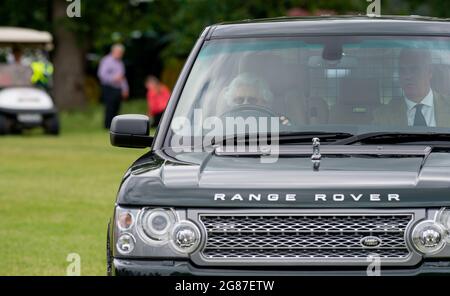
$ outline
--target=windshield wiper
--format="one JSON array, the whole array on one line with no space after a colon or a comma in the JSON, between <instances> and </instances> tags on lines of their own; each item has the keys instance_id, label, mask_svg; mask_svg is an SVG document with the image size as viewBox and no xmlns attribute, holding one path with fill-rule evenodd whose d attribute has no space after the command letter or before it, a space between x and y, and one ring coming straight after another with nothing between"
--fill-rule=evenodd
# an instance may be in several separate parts
<instances>
[{"instance_id":1,"label":"windshield wiper","mask_svg":"<svg viewBox=\"0 0 450 296\"><path fill-rule=\"evenodd\" d=\"M340 132L326 132L320 131L316 132L312 131L305 132L285 132L274 134L267 133L265 134L240 134L222 138L215 138L211 141L211 145L223 144L232 143L258 143L261 139L268 140L276 140L280 143L311 143L313 138L318 137L321 142L330 142L334 143L338 140L348 138L354 136L353 134Z\"/></svg>"},{"instance_id":2,"label":"windshield wiper","mask_svg":"<svg viewBox=\"0 0 450 296\"><path fill-rule=\"evenodd\" d=\"M344 139L338 140L333 143L335 145L349 145L357 143L385 144L405 143L416 142L422 142L448 141L450 145L450 133L435 133L431 132L419 133L413 133L391 132L372 132L352 136Z\"/></svg>"}]
</instances>

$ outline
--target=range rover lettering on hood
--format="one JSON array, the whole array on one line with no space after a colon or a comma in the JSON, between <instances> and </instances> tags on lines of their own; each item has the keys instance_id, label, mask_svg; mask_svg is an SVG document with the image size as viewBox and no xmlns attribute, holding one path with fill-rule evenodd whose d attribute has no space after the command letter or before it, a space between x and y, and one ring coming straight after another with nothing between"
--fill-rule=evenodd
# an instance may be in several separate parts
<instances>
[{"instance_id":1,"label":"range rover lettering on hood","mask_svg":"<svg viewBox=\"0 0 450 296\"><path fill-rule=\"evenodd\" d=\"M391 202L400 202L400 195L395 193L385 194L371 193L373 194L342 194L338 193L334 194L319 194L314 194L314 202L336 202L353 201L357 202L361 201L378 202L384 201ZM297 200L295 193L283 194L272 193L264 194L257 193L241 194L237 193L233 195L232 194L216 193L214 195L214 201L237 201L235 202L244 201L254 202L269 201L275 202L279 201L294 202Z\"/></svg>"}]
</instances>

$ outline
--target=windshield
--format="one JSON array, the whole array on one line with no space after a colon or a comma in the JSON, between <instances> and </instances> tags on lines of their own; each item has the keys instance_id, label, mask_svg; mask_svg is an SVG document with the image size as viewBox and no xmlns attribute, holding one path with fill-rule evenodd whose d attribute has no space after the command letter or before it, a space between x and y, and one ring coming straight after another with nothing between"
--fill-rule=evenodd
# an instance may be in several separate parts
<instances>
[{"instance_id":1,"label":"windshield","mask_svg":"<svg viewBox=\"0 0 450 296\"><path fill-rule=\"evenodd\" d=\"M205 43L197 58L185 85L176 109L171 128L178 134L225 136L247 132L272 132L275 127L280 131L296 133L312 131L357 134L372 132L450 132L450 39L445 37L434 37L326 36L328 37L245 38L222 40L212 40ZM229 118L240 118L229 127L225 122ZM257 124L254 129L251 123Z\"/></svg>"},{"instance_id":2,"label":"windshield","mask_svg":"<svg viewBox=\"0 0 450 296\"><path fill-rule=\"evenodd\" d=\"M25 65L15 64L0 64L0 88L8 87L25 86L31 86L32 71L30 67Z\"/></svg>"}]
</instances>

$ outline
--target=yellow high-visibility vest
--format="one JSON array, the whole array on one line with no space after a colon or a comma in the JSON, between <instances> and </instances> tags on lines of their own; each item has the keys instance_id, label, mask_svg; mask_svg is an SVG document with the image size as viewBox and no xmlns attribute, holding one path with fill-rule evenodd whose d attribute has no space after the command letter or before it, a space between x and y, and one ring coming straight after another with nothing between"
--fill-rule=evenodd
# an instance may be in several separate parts
<instances>
[{"instance_id":1,"label":"yellow high-visibility vest","mask_svg":"<svg viewBox=\"0 0 450 296\"><path fill-rule=\"evenodd\" d=\"M49 83L48 82L49 77L53 74L53 65L50 63L45 62L41 61L35 61L30 64L33 73L31 78L31 82L34 84L40 83L45 84Z\"/></svg>"}]
</instances>

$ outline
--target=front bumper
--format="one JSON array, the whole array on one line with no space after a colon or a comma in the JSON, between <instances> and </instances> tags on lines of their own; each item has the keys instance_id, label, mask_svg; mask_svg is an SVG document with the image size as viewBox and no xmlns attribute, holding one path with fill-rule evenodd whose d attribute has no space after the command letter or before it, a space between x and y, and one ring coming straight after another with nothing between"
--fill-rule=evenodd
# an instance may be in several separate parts
<instances>
[{"instance_id":1,"label":"front bumper","mask_svg":"<svg viewBox=\"0 0 450 296\"><path fill-rule=\"evenodd\" d=\"M10 116L14 116L20 114L38 114L46 116L49 115L54 115L58 112L56 108L38 109L21 109L1 108L0 106L0 114L8 115Z\"/></svg>"},{"instance_id":2,"label":"front bumper","mask_svg":"<svg viewBox=\"0 0 450 296\"><path fill-rule=\"evenodd\" d=\"M57 108L45 109L14 109L0 108L0 114L8 118L12 122L14 126L25 128L30 128L35 127L42 126L45 119L52 117L57 115ZM30 116L28 115L35 116L39 116L40 118L39 120L25 121L21 120L21 115Z\"/></svg>"},{"instance_id":3,"label":"front bumper","mask_svg":"<svg viewBox=\"0 0 450 296\"><path fill-rule=\"evenodd\" d=\"M112 261L112 267L111 274L121 276L367 276L366 269L341 269L338 267L331 267L303 269L291 269L287 270L281 269L274 269L266 270L260 269L210 268L203 268L197 267L186 261L160 260L131 260L114 258ZM417 266L409 268L385 268L381 267L380 272L381 276L407 276L430 275L450 275L450 260L448 261L426 261Z\"/></svg>"}]
</instances>

